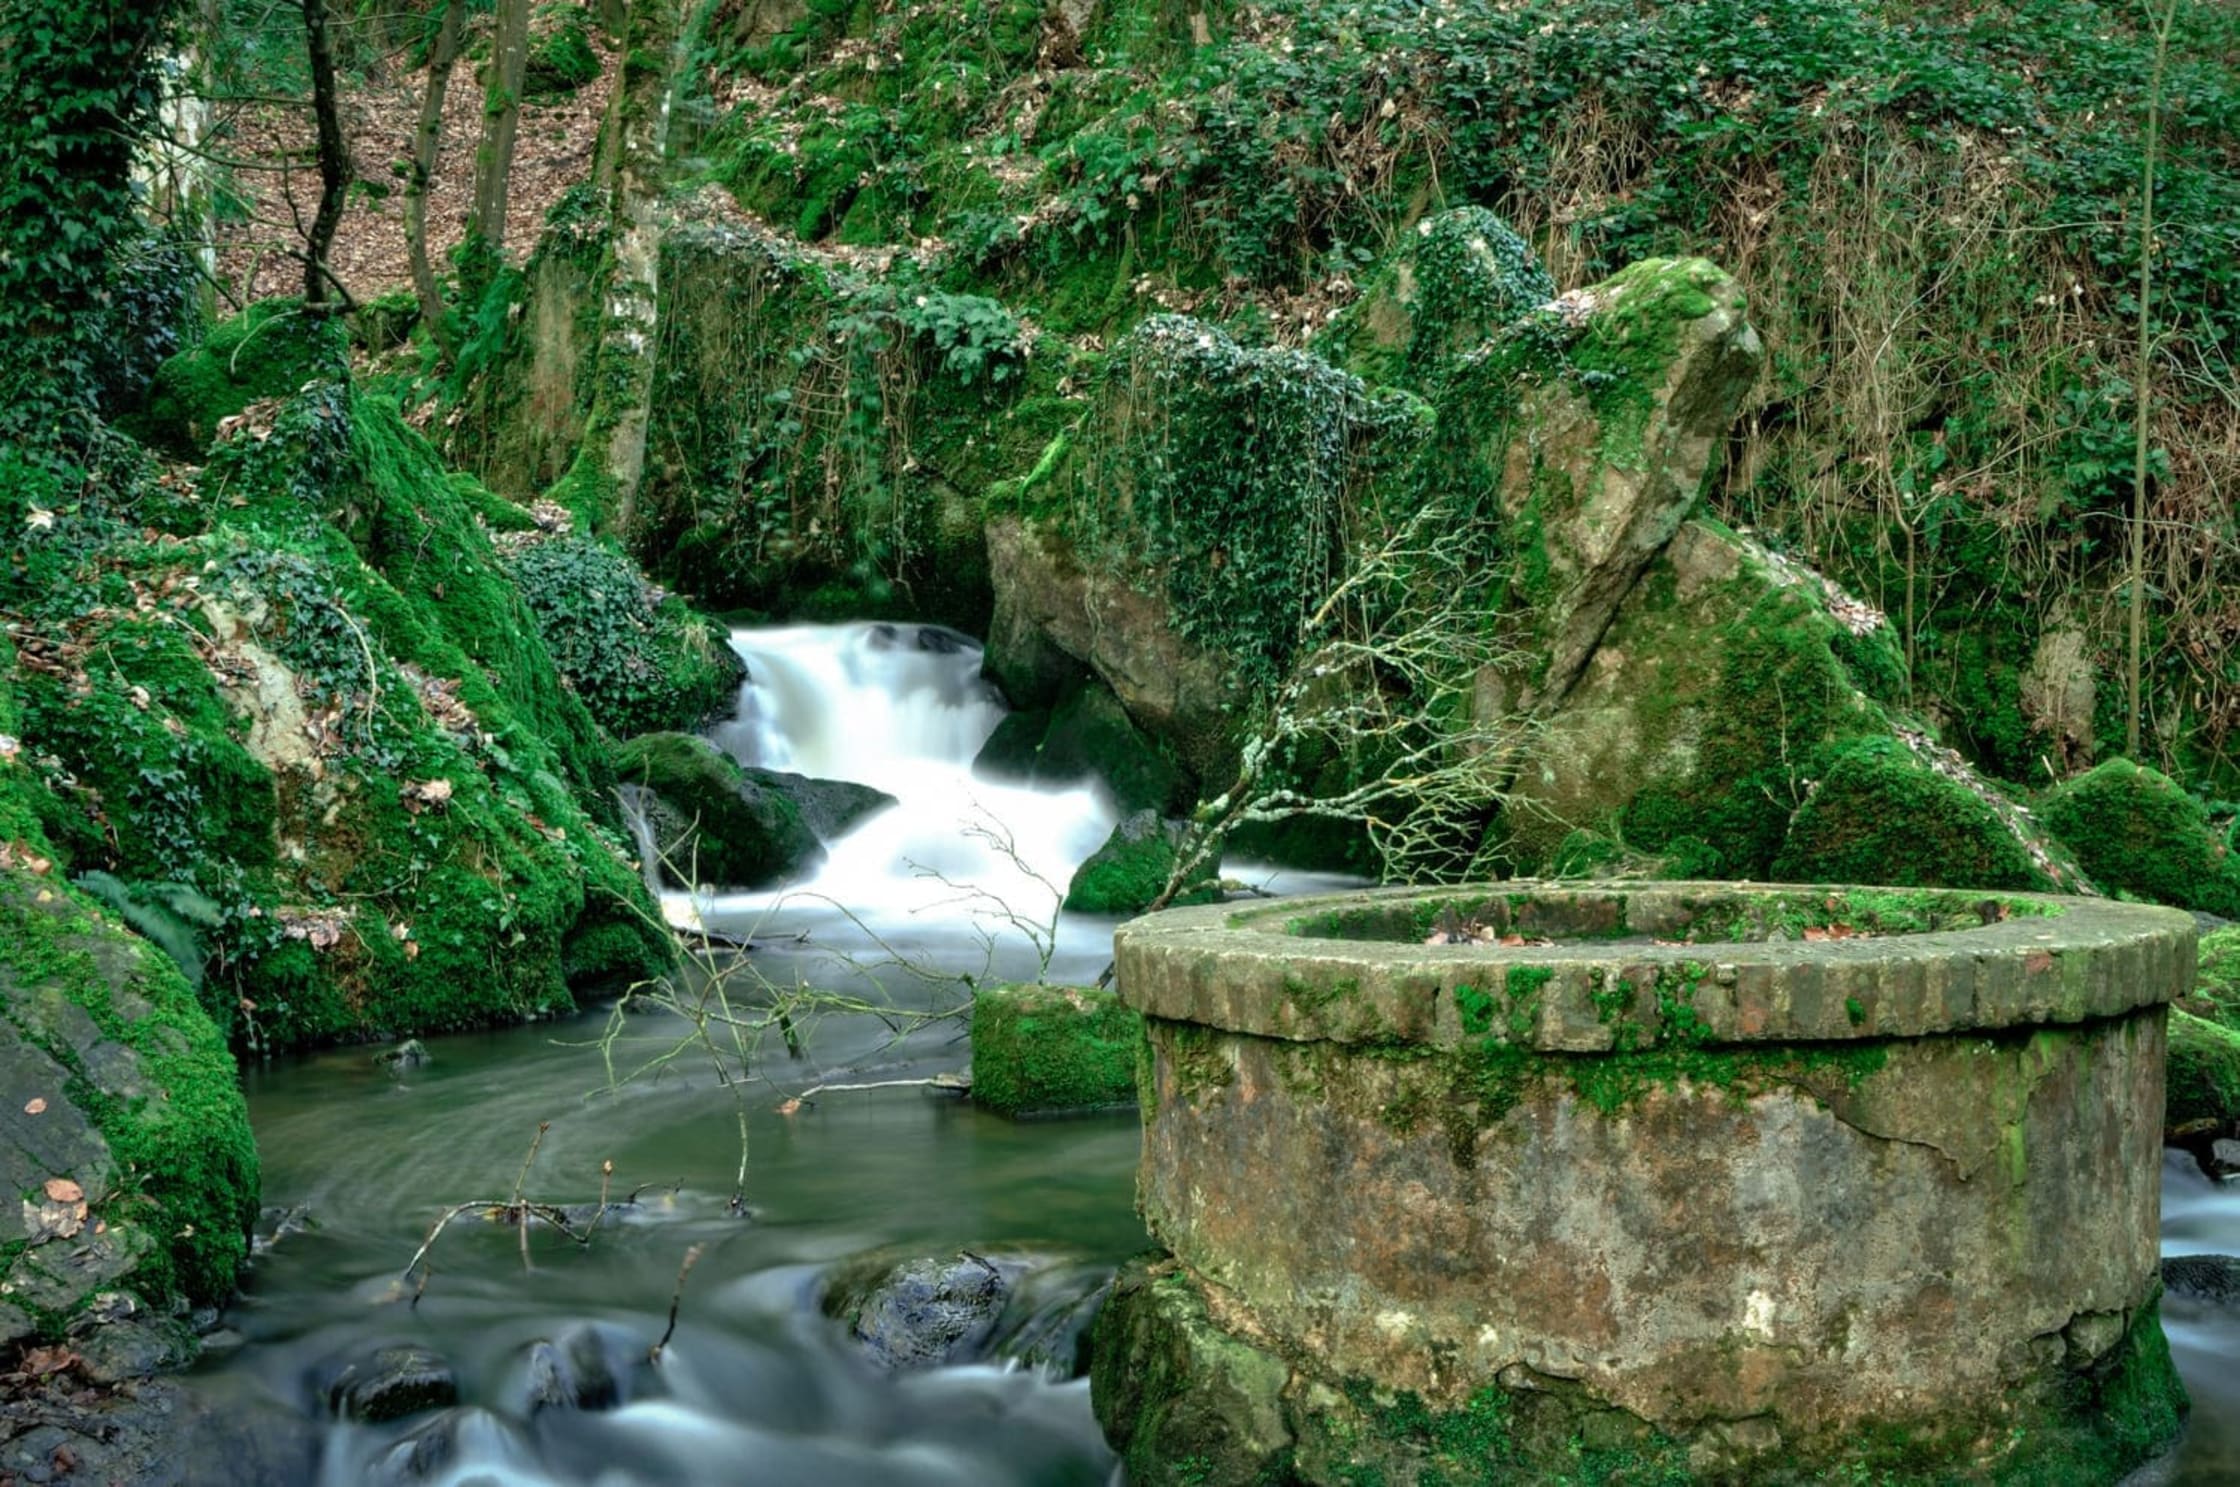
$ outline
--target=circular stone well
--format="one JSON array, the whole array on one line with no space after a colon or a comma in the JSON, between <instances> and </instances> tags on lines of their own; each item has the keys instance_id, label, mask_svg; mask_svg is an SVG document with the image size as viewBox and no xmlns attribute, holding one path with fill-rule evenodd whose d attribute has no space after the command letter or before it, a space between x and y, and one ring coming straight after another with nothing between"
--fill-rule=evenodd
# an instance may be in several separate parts
<instances>
[{"instance_id":1,"label":"circular stone well","mask_svg":"<svg viewBox=\"0 0 2240 1487\"><path fill-rule=\"evenodd\" d=\"M2196 930L2186 913L2096 900L1931 890L1515 883L1469 889L1393 890L1158 913L1117 931L1118 988L1148 1027L1140 1206L1169 1258L1125 1272L1095 1337L1096 1407L1137 1482L1822 1480L1841 1465L1917 1480L2109 1481L2169 1443L2185 1406L2155 1317L2165 1004L2192 985Z\"/></svg>"}]
</instances>

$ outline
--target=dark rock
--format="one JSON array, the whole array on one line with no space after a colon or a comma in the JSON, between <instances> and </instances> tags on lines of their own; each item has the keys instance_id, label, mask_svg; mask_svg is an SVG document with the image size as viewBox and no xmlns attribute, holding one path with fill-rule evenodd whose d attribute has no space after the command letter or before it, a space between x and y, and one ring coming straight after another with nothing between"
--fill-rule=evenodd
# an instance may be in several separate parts
<instances>
[{"instance_id":1,"label":"dark rock","mask_svg":"<svg viewBox=\"0 0 2240 1487\"><path fill-rule=\"evenodd\" d=\"M103 1309L100 1299L71 1326L71 1346L80 1358L82 1371L95 1383L110 1384L180 1369L193 1362L197 1351L195 1336L178 1322L156 1316L124 1293L110 1293L130 1309L120 1316L114 1307Z\"/></svg>"},{"instance_id":2,"label":"dark rock","mask_svg":"<svg viewBox=\"0 0 2240 1487\"><path fill-rule=\"evenodd\" d=\"M616 1364L634 1345L632 1341L590 1324L575 1324L564 1329L551 1339L541 1339L532 1344L528 1354L525 1411L531 1415L547 1409L596 1411L612 1408L626 1401L625 1374ZM634 1349L642 1357L643 1347Z\"/></svg>"},{"instance_id":3,"label":"dark rock","mask_svg":"<svg viewBox=\"0 0 2240 1487\"><path fill-rule=\"evenodd\" d=\"M791 800L803 821L822 844L834 841L866 818L896 803L895 797L873 787L855 782L813 778L791 773L747 767L741 771L746 781L776 792Z\"/></svg>"},{"instance_id":4,"label":"dark rock","mask_svg":"<svg viewBox=\"0 0 2240 1487\"><path fill-rule=\"evenodd\" d=\"M448 1363L433 1351L417 1344L398 1343L377 1346L329 1363L320 1369L315 1392L334 1416L359 1423L379 1423L399 1419L422 1410L444 1408L458 1402L457 1381Z\"/></svg>"},{"instance_id":5,"label":"dark rock","mask_svg":"<svg viewBox=\"0 0 2240 1487\"><path fill-rule=\"evenodd\" d=\"M2240 1258L2211 1254L2165 1257L2161 1263L2162 1280L2167 1292L2174 1296L2222 1305L2240 1305Z\"/></svg>"},{"instance_id":6,"label":"dark rock","mask_svg":"<svg viewBox=\"0 0 2240 1487\"><path fill-rule=\"evenodd\" d=\"M374 1062L384 1067L393 1074L424 1067L433 1062L432 1056L419 1039L407 1039L403 1043L375 1054Z\"/></svg>"},{"instance_id":7,"label":"dark rock","mask_svg":"<svg viewBox=\"0 0 2240 1487\"><path fill-rule=\"evenodd\" d=\"M682 733L654 733L632 739L620 747L616 757L618 777L641 792L634 798L652 832L664 877L681 888L689 876L702 886L763 887L801 875L822 859L822 845L790 793L765 779L750 778L732 758L706 739Z\"/></svg>"},{"instance_id":8,"label":"dark rock","mask_svg":"<svg viewBox=\"0 0 2240 1487\"><path fill-rule=\"evenodd\" d=\"M1042 784L1064 784L1093 778L1102 782L1125 813L1148 808L1165 814L1189 809L1197 792L1188 773L1167 750L1139 729L1110 689L1094 681L1075 690L1048 713L1015 714L1003 720L973 763L976 775Z\"/></svg>"},{"instance_id":9,"label":"dark rock","mask_svg":"<svg viewBox=\"0 0 2240 1487\"><path fill-rule=\"evenodd\" d=\"M975 1360L994 1336L1014 1279L1024 1267L1016 1261L1005 1263L962 1251L948 1258L916 1258L896 1262L891 1253L876 1253L839 1267L829 1283L824 1302L825 1312L841 1321L871 1360L888 1369L927 1367Z\"/></svg>"},{"instance_id":10,"label":"dark rock","mask_svg":"<svg viewBox=\"0 0 2240 1487\"><path fill-rule=\"evenodd\" d=\"M403 1436L373 1463L365 1479L379 1487L409 1487L450 1478L453 1469L468 1459L489 1459L507 1454L513 1431L490 1411L472 1407L450 1408Z\"/></svg>"}]
</instances>

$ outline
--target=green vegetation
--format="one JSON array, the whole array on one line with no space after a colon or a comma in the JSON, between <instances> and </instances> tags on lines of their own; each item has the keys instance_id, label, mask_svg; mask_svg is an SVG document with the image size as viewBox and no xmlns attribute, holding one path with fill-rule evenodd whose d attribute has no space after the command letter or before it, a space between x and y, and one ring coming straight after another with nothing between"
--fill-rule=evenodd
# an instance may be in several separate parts
<instances>
[{"instance_id":1,"label":"green vegetation","mask_svg":"<svg viewBox=\"0 0 2240 1487\"><path fill-rule=\"evenodd\" d=\"M1785 881L1872 882L1909 886L2051 889L2055 884L2032 858L2029 841L1983 793L1952 773L1939 772L1898 739L1868 739L1838 751L1793 817L1771 875Z\"/></svg>"},{"instance_id":2,"label":"green vegetation","mask_svg":"<svg viewBox=\"0 0 2240 1487\"><path fill-rule=\"evenodd\" d=\"M522 595L560 672L603 726L618 737L663 730L689 729L728 713L745 670L720 631L689 609L681 599L654 588L625 556L596 540L562 537L518 542L506 551L505 568Z\"/></svg>"},{"instance_id":3,"label":"green vegetation","mask_svg":"<svg viewBox=\"0 0 2240 1487\"><path fill-rule=\"evenodd\" d=\"M973 1102L1007 1117L1108 1109L1136 1103L1136 1053L1143 1036L1142 1019L1108 990L1032 985L979 988L974 995L971 1029Z\"/></svg>"},{"instance_id":4,"label":"green vegetation","mask_svg":"<svg viewBox=\"0 0 2240 1487\"><path fill-rule=\"evenodd\" d=\"M2175 1008L2170 1013L2165 1125L2172 1128L2203 1120L2227 1124L2240 1119L2240 1029Z\"/></svg>"},{"instance_id":5,"label":"green vegetation","mask_svg":"<svg viewBox=\"0 0 2240 1487\"><path fill-rule=\"evenodd\" d=\"M1149 908L1165 888L1177 862L1178 829L1153 810L1141 810L1121 820L1103 845L1076 869L1067 889L1063 906L1069 911L1098 914L1133 914ZM1210 880L1190 885L1172 900L1177 904L1207 902L1218 896L1218 886Z\"/></svg>"},{"instance_id":6,"label":"green vegetation","mask_svg":"<svg viewBox=\"0 0 2240 1487\"><path fill-rule=\"evenodd\" d=\"M2121 759L2110 761L2051 792L2040 812L2048 828L2073 850L2081 866L2106 890L2118 890L2154 901L2231 917L2240 916L2240 864L2212 829L2204 806L2174 781L2156 771Z\"/></svg>"},{"instance_id":7,"label":"green vegetation","mask_svg":"<svg viewBox=\"0 0 2240 1487\"><path fill-rule=\"evenodd\" d=\"M307 313L299 299L263 300L212 328L200 343L168 359L155 372L145 411L126 421L128 429L182 457L197 458L207 452L221 423L259 401L291 397L308 383L340 376L345 363L347 331L341 320Z\"/></svg>"}]
</instances>

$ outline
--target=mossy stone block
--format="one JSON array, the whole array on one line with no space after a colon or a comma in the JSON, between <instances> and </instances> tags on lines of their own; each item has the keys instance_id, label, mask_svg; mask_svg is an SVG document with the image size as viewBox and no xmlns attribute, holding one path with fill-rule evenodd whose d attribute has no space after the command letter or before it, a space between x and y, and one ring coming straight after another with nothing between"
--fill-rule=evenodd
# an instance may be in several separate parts
<instances>
[{"instance_id":1,"label":"mossy stone block","mask_svg":"<svg viewBox=\"0 0 2240 1487\"><path fill-rule=\"evenodd\" d=\"M1871 883L1908 887L2043 889L2053 886L2025 844L1991 802L1965 784L1931 769L1897 738L1863 739L1836 754L1826 773L1794 816L1771 873L1777 881Z\"/></svg>"},{"instance_id":2,"label":"mossy stone block","mask_svg":"<svg viewBox=\"0 0 2240 1487\"><path fill-rule=\"evenodd\" d=\"M2240 918L2240 869L2212 830L2204 806L2167 775L2117 758L2053 790L2040 811L2046 826L2075 853L2080 865L2101 887L2184 908Z\"/></svg>"},{"instance_id":3,"label":"mossy stone block","mask_svg":"<svg viewBox=\"0 0 2240 1487\"><path fill-rule=\"evenodd\" d=\"M1134 1104L1136 1059L1142 1020L1110 990L1035 985L983 988L975 993L971 1033L974 1102L1009 1117L1098 1110Z\"/></svg>"}]
</instances>

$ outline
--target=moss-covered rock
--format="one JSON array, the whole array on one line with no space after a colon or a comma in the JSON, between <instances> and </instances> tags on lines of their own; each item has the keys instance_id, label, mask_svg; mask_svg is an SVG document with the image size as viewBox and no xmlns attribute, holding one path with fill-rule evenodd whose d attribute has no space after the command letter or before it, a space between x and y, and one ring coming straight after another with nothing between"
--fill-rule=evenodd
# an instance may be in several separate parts
<instances>
[{"instance_id":1,"label":"moss-covered rock","mask_svg":"<svg viewBox=\"0 0 2240 1487\"><path fill-rule=\"evenodd\" d=\"M1120 821L1106 841L1072 875L1064 901L1065 910L1099 914L1133 914L1148 909L1164 889L1177 864L1184 827L1151 810L1140 810ZM1177 904L1202 903L1218 895L1218 886L1210 880L1189 886L1173 900Z\"/></svg>"},{"instance_id":2,"label":"moss-covered rock","mask_svg":"<svg viewBox=\"0 0 2240 1487\"><path fill-rule=\"evenodd\" d=\"M2240 917L2240 866L2216 835L2200 802L2167 776L2125 760L2115 758L2050 792L2039 812L2047 827L2074 852L2080 865L2103 889L2124 891L2154 901L2229 917Z\"/></svg>"},{"instance_id":3,"label":"moss-covered rock","mask_svg":"<svg viewBox=\"0 0 2240 1487\"><path fill-rule=\"evenodd\" d=\"M2227 1126L2240 1122L2240 1031L2174 1007L2170 1013L2165 1128L2176 1128L2204 1120Z\"/></svg>"},{"instance_id":4,"label":"moss-covered rock","mask_svg":"<svg viewBox=\"0 0 2240 1487\"><path fill-rule=\"evenodd\" d=\"M185 455L199 456L215 437L219 423L260 400L290 397L310 381L335 375L347 356L347 329L341 317L307 315L300 300L277 299L258 302L212 328L202 342L170 358L157 369L145 411L129 427L148 440Z\"/></svg>"},{"instance_id":5,"label":"moss-covered rock","mask_svg":"<svg viewBox=\"0 0 2240 1487\"><path fill-rule=\"evenodd\" d=\"M661 973L675 952L623 847L607 791L612 775L596 723L562 681L489 535L529 519L470 480L454 480L391 407L324 382L279 405L268 424L221 440L199 478L226 499L197 498L193 474L127 488L128 509L82 504L40 556L68 565L68 579L11 595L25 615L19 665L25 756L39 761L36 812L68 869L109 875L117 902L145 906L187 892L216 911L193 930L208 965L203 1003L219 1026L258 1048L512 1020L571 1007L570 973L637 978Z\"/></svg>"},{"instance_id":6,"label":"moss-covered rock","mask_svg":"<svg viewBox=\"0 0 2240 1487\"><path fill-rule=\"evenodd\" d=\"M1869 738L1839 749L1792 819L1771 876L1783 881L1879 883L1912 887L2050 889L2053 881L2034 859L2019 816L2010 805L2003 813L1989 787L1958 769L1941 773L1901 738Z\"/></svg>"},{"instance_id":7,"label":"moss-covered rock","mask_svg":"<svg viewBox=\"0 0 2240 1487\"><path fill-rule=\"evenodd\" d=\"M1374 383L1425 382L1523 313L1556 297L1556 285L1529 245L1494 213L1478 207L1462 207L1421 219L1411 240L1382 264L1361 297L1346 308L1324 344L1336 361Z\"/></svg>"},{"instance_id":8,"label":"moss-covered rock","mask_svg":"<svg viewBox=\"0 0 2240 1487\"><path fill-rule=\"evenodd\" d=\"M2240 1030L2240 926L2219 929L2202 937L2199 945L2198 978L2192 994L2181 1004L2200 1015Z\"/></svg>"},{"instance_id":9,"label":"moss-covered rock","mask_svg":"<svg viewBox=\"0 0 2240 1487\"><path fill-rule=\"evenodd\" d=\"M1905 874L1984 872L2019 883L2036 871L2066 890L2078 882L2064 855L1961 761L1906 727L1892 711L1900 670L1887 621L1827 582L1706 519L1687 522L1628 594L1577 682L1526 746L1512 804L1488 836L1487 864L1521 872L1542 871L1574 831L1608 843L1603 854L1672 875L1762 879L1782 875L1833 878L1838 864L1874 865L1869 881ZM1872 801L1902 799L1921 816L1939 858L1915 870L1901 853L1875 865L1869 855ZM2016 846L2003 845L1988 818L1996 818ZM1833 793L1815 806L1815 786Z\"/></svg>"},{"instance_id":10,"label":"moss-covered rock","mask_svg":"<svg viewBox=\"0 0 2240 1487\"><path fill-rule=\"evenodd\" d=\"M529 51L523 74L522 94L529 99L551 99L571 93L599 77L600 61L590 42L590 15L581 4L541 5L533 18Z\"/></svg>"},{"instance_id":11,"label":"moss-covered rock","mask_svg":"<svg viewBox=\"0 0 2240 1487\"><path fill-rule=\"evenodd\" d=\"M821 845L792 796L768 782L752 777L710 741L687 733L653 733L630 739L616 754L617 775L625 783L646 790L659 804L650 816L664 874L679 884L762 887L799 875L823 857Z\"/></svg>"},{"instance_id":12,"label":"moss-covered rock","mask_svg":"<svg viewBox=\"0 0 2240 1487\"><path fill-rule=\"evenodd\" d=\"M1005 1116L1058 1114L1133 1105L1136 1100L1135 1070L1142 1033L1140 1016L1127 1008L1111 990L1034 985L981 988L975 992L971 1029L973 1095L974 1103Z\"/></svg>"},{"instance_id":13,"label":"moss-covered rock","mask_svg":"<svg viewBox=\"0 0 2240 1487\"><path fill-rule=\"evenodd\" d=\"M1282 1400L1291 1372L1280 1360L1224 1332L1209 1316L1204 1297L1174 1262L1138 1259L1122 1269L1091 1333L1091 1396L1100 1424L1127 1467L1128 1481L1147 1487L1252 1487L1291 1480L1294 1439Z\"/></svg>"},{"instance_id":14,"label":"moss-covered rock","mask_svg":"<svg viewBox=\"0 0 2240 1487\"><path fill-rule=\"evenodd\" d=\"M0 1224L0 1347L28 1336L52 1340L99 1291L134 1289L163 1315L175 1301L211 1303L231 1294L258 1206L258 1163L232 1058L177 965L158 949L121 931L61 882L29 798L42 790L13 748L19 723L4 673L0 673L0 730L11 746L0 758L0 1089L0 1165L9 1217ZM0 641L0 664L15 659Z\"/></svg>"},{"instance_id":15,"label":"moss-covered rock","mask_svg":"<svg viewBox=\"0 0 2240 1487\"><path fill-rule=\"evenodd\" d=\"M618 738L646 732L693 728L732 709L745 668L722 631L676 597L651 585L625 555L603 543L582 538L519 541L508 548L506 566L563 676L605 727Z\"/></svg>"},{"instance_id":16,"label":"moss-covered rock","mask_svg":"<svg viewBox=\"0 0 2240 1487\"><path fill-rule=\"evenodd\" d=\"M1081 686L1048 713L1026 712L1007 715L974 761L974 771L982 777L1058 785L1092 778L1101 781L1125 814L1146 808L1168 814L1186 810L1195 800L1189 776L1168 751L1138 729L1110 688L1094 682Z\"/></svg>"}]
</instances>

